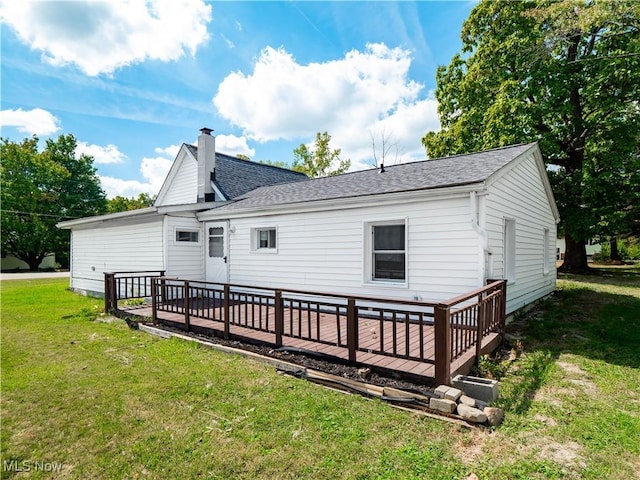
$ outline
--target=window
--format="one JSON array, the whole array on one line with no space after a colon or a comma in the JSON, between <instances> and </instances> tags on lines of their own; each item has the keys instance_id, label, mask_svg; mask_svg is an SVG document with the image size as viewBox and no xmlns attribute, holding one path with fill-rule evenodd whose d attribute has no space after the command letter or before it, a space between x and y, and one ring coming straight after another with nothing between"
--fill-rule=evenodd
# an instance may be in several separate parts
<instances>
[{"instance_id":1,"label":"window","mask_svg":"<svg viewBox=\"0 0 640 480\"><path fill-rule=\"evenodd\" d=\"M211 227L207 230L209 230L208 254L210 258L224 258L224 227Z\"/></svg>"},{"instance_id":2,"label":"window","mask_svg":"<svg viewBox=\"0 0 640 480\"><path fill-rule=\"evenodd\" d=\"M400 224L395 223L375 224L371 224L371 280L378 281L404 282L406 279L406 247L405 224L404 222Z\"/></svg>"},{"instance_id":3,"label":"window","mask_svg":"<svg viewBox=\"0 0 640 480\"><path fill-rule=\"evenodd\" d=\"M514 219L504 219L503 257L504 274L505 279L509 282L515 281L516 277L516 224Z\"/></svg>"},{"instance_id":4,"label":"window","mask_svg":"<svg viewBox=\"0 0 640 480\"><path fill-rule=\"evenodd\" d=\"M190 231L176 230L176 242L186 242L197 243L199 240L199 231Z\"/></svg>"},{"instance_id":5,"label":"window","mask_svg":"<svg viewBox=\"0 0 640 480\"><path fill-rule=\"evenodd\" d=\"M549 251L550 253L549 245L549 241L550 233L549 229L544 229L543 238L544 245L543 246L543 256L544 254L543 263L543 274L546 275L550 272L550 262Z\"/></svg>"},{"instance_id":6,"label":"window","mask_svg":"<svg viewBox=\"0 0 640 480\"><path fill-rule=\"evenodd\" d=\"M277 229L273 226L268 228L257 228L252 230L252 251L275 252L277 247Z\"/></svg>"}]
</instances>

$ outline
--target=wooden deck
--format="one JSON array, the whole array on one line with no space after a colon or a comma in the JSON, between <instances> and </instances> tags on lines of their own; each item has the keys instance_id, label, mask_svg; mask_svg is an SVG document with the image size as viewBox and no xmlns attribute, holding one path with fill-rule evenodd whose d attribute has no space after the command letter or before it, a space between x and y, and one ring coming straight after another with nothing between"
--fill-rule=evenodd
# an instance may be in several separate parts
<instances>
[{"instance_id":1,"label":"wooden deck","mask_svg":"<svg viewBox=\"0 0 640 480\"><path fill-rule=\"evenodd\" d=\"M383 374L401 376L431 384L435 375L435 333L433 324L428 325L410 324L388 320L380 320L367 317L358 317L357 322L359 346L355 361L357 365L367 366ZM292 316L291 321L285 322L281 346L320 354L330 360L346 362L350 359L346 341L346 318L342 317L338 326L333 315L320 313L319 322L305 321L305 315ZM246 315L252 306L235 305L236 317L234 323L229 325L229 338L261 344L276 346L274 310L261 317L261 330L241 326L255 319ZM189 330L202 335L225 338L224 321L211 319L220 317L213 312L216 308L200 310L202 316L189 316ZM187 331L185 317L180 313L157 311L157 323ZM451 363L451 373L466 373L475 360L476 349L470 349ZM152 306L137 307L121 307L122 313L150 319L152 315ZM492 350L499 339L499 333L491 333L483 338L482 351ZM375 353L376 351L392 352L394 356ZM392 338L398 338L394 351ZM401 357L423 358L422 361Z\"/></svg>"}]
</instances>

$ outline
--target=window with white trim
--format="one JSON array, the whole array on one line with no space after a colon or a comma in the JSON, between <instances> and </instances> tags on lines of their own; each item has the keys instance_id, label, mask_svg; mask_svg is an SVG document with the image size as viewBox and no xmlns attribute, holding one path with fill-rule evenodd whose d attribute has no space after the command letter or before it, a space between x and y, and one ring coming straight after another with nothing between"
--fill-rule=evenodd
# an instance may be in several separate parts
<instances>
[{"instance_id":1,"label":"window with white trim","mask_svg":"<svg viewBox=\"0 0 640 480\"><path fill-rule=\"evenodd\" d=\"M508 282L512 282L516 280L516 224L515 219L504 218L503 252L504 277Z\"/></svg>"},{"instance_id":2,"label":"window with white trim","mask_svg":"<svg viewBox=\"0 0 640 480\"><path fill-rule=\"evenodd\" d=\"M549 256L550 251L549 246L550 234L550 230L545 228L543 234L543 253L544 257L543 262L543 274L546 275L550 272L550 254Z\"/></svg>"},{"instance_id":3,"label":"window with white trim","mask_svg":"<svg viewBox=\"0 0 640 480\"><path fill-rule=\"evenodd\" d=\"M252 251L275 252L277 248L277 229L274 227L267 227L263 228L255 228L252 232Z\"/></svg>"},{"instance_id":4,"label":"window with white trim","mask_svg":"<svg viewBox=\"0 0 640 480\"><path fill-rule=\"evenodd\" d=\"M406 282L406 225L404 220L402 221L371 223L369 228L370 238L370 257L369 280L375 282L385 282L402 283Z\"/></svg>"},{"instance_id":5,"label":"window with white trim","mask_svg":"<svg viewBox=\"0 0 640 480\"><path fill-rule=\"evenodd\" d=\"M176 242L180 242L199 243L199 231L193 230L176 230L175 233L176 233L175 240Z\"/></svg>"}]
</instances>

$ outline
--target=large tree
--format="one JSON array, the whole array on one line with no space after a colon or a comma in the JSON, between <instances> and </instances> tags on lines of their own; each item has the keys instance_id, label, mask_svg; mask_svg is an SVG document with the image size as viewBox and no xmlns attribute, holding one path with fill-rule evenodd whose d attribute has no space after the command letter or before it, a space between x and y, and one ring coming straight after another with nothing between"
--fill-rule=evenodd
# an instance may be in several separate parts
<instances>
[{"instance_id":1,"label":"large tree","mask_svg":"<svg viewBox=\"0 0 640 480\"><path fill-rule=\"evenodd\" d=\"M633 169L637 168L640 107L640 2L628 1L568 0L552 1L537 0L517 2L483 1L474 8L464 25L462 33L463 50L454 56L449 66L438 68L436 97L439 103L441 131L427 133L422 140L430 157L461 153L523 142L539 141L545 159L552 166L549 170L562 221L566 244L564 271L587 269L585 239L610 227L609 235L622 223L614 218L629 188L633 189ZM609 215L611 222L603 221Z\"/></svg>"},{"instance_id":2,"label":"large tree","mask_svg":"<svg viewBox=\"0 0 640 480\"><path fill-rule=\"evenodd\" d=\"M294 150L294 160L292 169L303 173L313 178L338 175L346 172L349 168L351 164L350 160L344 160L340 159L341 149L333 149L328 145L332 137L326 132L323 133L317 132L314 147L310 149L306 145L302 144Z\"/></svg>"},{"instance_id":3,"label":"large tree","mask_svg":"<svg viewBox=\"0 0 640 480\"><path fill-rule=\"evenodd\" d=\"M155 200L155 196L151 196L146 193L141 193L136 197L127 198L119 195L107 201L107 213L115 213L129 211L153 206Z\"/></svg>"},{"instance_id":4,"label":"large tree","mask_svg":"<svg viewBox=\"0 0 640 480\"><path fill-rule=\"evenodd\" d=\"M58 221L104 213L106 209L106 199L93 165L93 158L87 155L75 156L77 141L72 135L60 135L57 140L47 139L44 151L38 151L38 140L36 136L19 143L0 138L0 154L2 161L0 168L0 199L2 208L1 223L1 243L2 251L26 262L34 272L47 254L54 253L64 262L69 248L69 232L55 227Z\"/></svg>"}]
</instances>

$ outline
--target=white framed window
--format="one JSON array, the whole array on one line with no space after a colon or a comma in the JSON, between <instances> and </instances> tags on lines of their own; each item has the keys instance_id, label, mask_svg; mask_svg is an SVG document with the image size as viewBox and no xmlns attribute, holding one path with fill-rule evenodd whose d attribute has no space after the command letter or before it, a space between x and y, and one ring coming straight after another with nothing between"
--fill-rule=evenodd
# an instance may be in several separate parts
<instances>
[{"instance_id":1,"label":"white framed window","mask_svg":"<svg viewBox=\"0 0 640 480\"><path fill-rule=\"evenodd\" d=\"M505 218L504 221L503 244L503 259L504 277L509 282L514 282L516 279L516 223L515 219Z\"/></svg>"},{"instance_id":2,"label":"white framed window","mask_svg":"<svg viewBox=\"0 0 640 480\"><path fill-rule=\"evenodd\" d=\"M543 274L545 275L549 274L550 270L550 250L549 246L550 234L550 230L545 228L543 232L543 256L544 254L543 263Z\"/></svg>"},{"instance_id":3,"label":"white framed window","mask_svg":"<svg viewBox=\"0 0 640 480\"><path fill-rule=\"evenodd\" d=\"M251 238L252 245L251 249L252 251L273 253L277 252L277 227L261 227L259 228L253 228Z\"/></svg>"},{"instance_id":4,"label":"white framed window","mask_svg":"<svg viewBox=\"0 0 640 480\"><path fill-rule=\"evenodd\" d=\"M175 242L180 243L199 243L199 230L191 230L175 229Z\"/></svg>"},{"instance_id":5,"label":"white framed window","mask_svg":"<svg viewBox=\"0 0 640 480\"><path fill-rule=\"evenodd\" d=\"M365 278L366 282L407 285L407 249L406 220L399 220L367 223L364 233L367 235L365 261Z\"/></svg>"}]
</instances>

